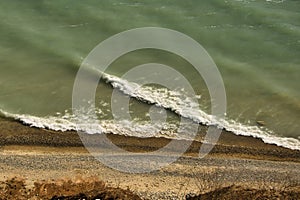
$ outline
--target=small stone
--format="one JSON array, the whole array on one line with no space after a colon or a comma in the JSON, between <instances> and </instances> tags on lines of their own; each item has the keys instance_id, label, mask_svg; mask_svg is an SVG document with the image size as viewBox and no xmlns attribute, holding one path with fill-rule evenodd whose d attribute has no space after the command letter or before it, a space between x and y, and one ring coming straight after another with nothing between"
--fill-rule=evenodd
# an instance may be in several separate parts
<instances>
[{"instance_id":1,"label":"small stone","mask_svg":"<svg viewBox=\"0 0 300 200\"><path fill-rule=\"evenodd\" d=\"M265 121L261 120L259 120L255 122L260 126L265 126L266 125Z\"/></svg>"}]
</instances>

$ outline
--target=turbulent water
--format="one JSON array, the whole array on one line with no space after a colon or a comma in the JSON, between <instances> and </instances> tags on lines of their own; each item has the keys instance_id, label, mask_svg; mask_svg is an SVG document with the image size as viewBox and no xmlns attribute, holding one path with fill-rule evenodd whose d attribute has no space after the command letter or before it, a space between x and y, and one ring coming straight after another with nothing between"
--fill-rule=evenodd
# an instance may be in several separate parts
<instances>
[{"instance_id":1,"label":"turbulent water","mask_svg":"<svg viewBox=\"0 0 300 200\"><path fill-rule=\"evenodd\" d=\"M300 150L300 56L300 1L270 0L264 1L248 0L162 1L155 0L142 2L134 1L11 1L0 2L0 87L0 111L2 116L16 119L32 126L57 130L80 130L90 133L99 133L108 132L145 137L154 136L176 138L190 138L189 134L178 134L179 119L180 115L196 124L214 125L237 134L262 138L265 142ZM99 82L95 101L97 113L86 113L84 124L76 125L72 111L72 91L76 74L83 60L96 45L113 35L123 31L140 27L164 27L184 33L194 39L205 48L217 65L224 82L227 98L227 111L225 120L217 120L211 113L210 97L205 83L201 77L186 60L174 54L159 50L150 49L135 51L122 56L112 63L103 74L103 79ZM154 85L134 87L138 84L119 78L137 65L156 62L171 66L189 80L196 94L195 98L190 97L182 88L174 91ZM116 120L112 113L112 91L121 98L129 98L128 112L133 120ZM151 121L152 114L156 115L165 114L166 121ZM128 109L121 106L116 108L122 111ZM95 115L100 123L94 122Z\"/></svg>"}]
</instances>

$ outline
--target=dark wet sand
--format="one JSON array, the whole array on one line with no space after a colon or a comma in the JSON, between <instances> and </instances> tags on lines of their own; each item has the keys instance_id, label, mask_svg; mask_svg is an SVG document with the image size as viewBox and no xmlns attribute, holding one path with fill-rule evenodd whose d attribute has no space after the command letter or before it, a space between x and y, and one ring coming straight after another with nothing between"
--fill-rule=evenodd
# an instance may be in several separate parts
<instances>
[{"instance_id":1,"label":"dark wet sand","mask_svg":"<svg viewBox=\"0 0 300 200\"><path fill-rule=\"evenodd\" d=\"M300 152L291 150L273 145L264 144L261 140L248 137L239 136L223 131L218 143L207 157L200 159L198 154L201 143L195 141L183 156L175 162L159 170L148 173L136 174L130 174L117 171L104 165L94 158L83 146L79 136L76 132L61 132L32 128L11 120L0 119L0 182L15 176L25 177L28 187L38 180L72 179L79 176L84 177L96 176L110 186L119 187L125 189L129 188L143 198L161 199L182 198L188 194L197 194L212 191L218 188L232 185L255 189L265 189L277 191L293 190L300 191ZM171 140L160 138L153 138L145 139L113 135L106 135L114 144L132 153L153 151L168 144ZM105 144L99 145L98 135L93 135L89 144L105 152L106 148ZM185 141L176 141L176 145L166 153L176 152L178 147Z\"/></svg>"}]
</instances>

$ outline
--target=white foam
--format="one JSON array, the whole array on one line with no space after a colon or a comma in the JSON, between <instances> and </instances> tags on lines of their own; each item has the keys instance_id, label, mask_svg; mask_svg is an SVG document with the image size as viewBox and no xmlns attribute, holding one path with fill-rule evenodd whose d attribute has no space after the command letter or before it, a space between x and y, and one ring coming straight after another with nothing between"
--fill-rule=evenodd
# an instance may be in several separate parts
<instances>
[{"instance_id":1,"label":"white foam","mask_svg":"<svg viewBox=\"0 0 300 200\"><path fill-rule=\"evenodd\" d=\"M196 104L194 99L190 97L184 96L180 93L175 91L170 91L166 89L154 89L151 87L141 87L135 83L132 83L118 77L103 73L102 72L102 77L108 81L113 87L118 89L124 93L132 97L136 98L145 102L151 103L164 108L171 110L179 115L192 120L197 123L208 125L213 125L231 132L237 135L250 136L262 139L265 143L274 144L288 148L300 150L300 141L294 138L280 137L273 135L274 133L268 130L263 130L256 126L249 126L230 120L218 119L213 116L206 113L199 109L198 104ZM196 96L195 98L200 98Z\"/></svg>"},{"instance_id":2,"label":"white foam","mask_svg":"<svg viewBox=\"0 0 300 200\"><path fill-rule=\"evenodd\" d=\"M3 115L5 117L12 118L23 123L28 126L33 127L53 130L56 131L81 131L90 134L112 133L115 134L140 137L144 138L147 137L157 137L176 138L180 138L176 133L177 125L174 123L147 123L139 122L136 120L131 121L125 120L118 121L112 120L104 120L96 121L89 119L85 120L84 123L74 123L77 121L75 116L67 114L61 116L39 117L30 115L18 114L14 114L10 113L0 110L0 115ZM184 137L180 139L189 139Z\"/></svg>"},{"instance_id":3,"label":"white foam","mask_svg":"<svg viewBox=\"0 0 300 200\"><path fill-rule=\"evenodd\" d=\"M211 115L210 115L199 109L198 105L195 100L197 100L198 96L194 98L187 96L181 92L171 91L165 88L155 89L151 87L142 87L138 84L127 81L118 77L103 73L102 72L102 77L115 88L121 91L125 94L142 101L156 105L172 111L185 118L192 120L196 123L207 125L213 125L231 132L237 135L250 136L262 139L265 143L274 144L291 149L300 150L300 139L275 136L271 131L263 130L256 126L247 126L232 120L218 119ZM71 115L67 113L61 116L39 117L29 115L13 114L0 110L0 114L20 121L32 127L45 128L57 131L67 131L72 130L79 131L83 131L89 134L102 133L109 133L141 137L162 137L184 139L193 139L188 136L176 134L176 124L165 123L157 124L137 122L132 123L128 121L101 120L96 124L94 119L89 119L88 115L82 124L75 123L76 116ZM101 113L101 111L96 111L97 113Z\"/></svg>"},{"instance_id":4,"label":"white foam","mask_svg":"<svg viewBox=\"0 0 300 200\"><path fill-rule=\"evenodd\" d=\"M69 116L55 117L54 116L48 117L40 117L29 115L17 114L13 114L0 110L1 115L7 117L12 118L32 127L43 128L49 129L57 131L81 131L85 132L89 134L106 133L110 133L129 136L143 137L163 137L173 139L187 139L185 140L194 139L186 135L180 135L176 133L177 124L161 123L163 124L151 124L135 122L124 121L102 120L97 123L87 123L77 124L71 121L75 121ZM280 137L274 136L260 130L255 127L247 126L242 125L238 123L234 123L224 122L226 125L226 130L230 131L238 135L249 136L262 139L265 143L274 144L284 147L296 150L300 150L300 141L294 138Z\"/></svg>"}]
</instances>

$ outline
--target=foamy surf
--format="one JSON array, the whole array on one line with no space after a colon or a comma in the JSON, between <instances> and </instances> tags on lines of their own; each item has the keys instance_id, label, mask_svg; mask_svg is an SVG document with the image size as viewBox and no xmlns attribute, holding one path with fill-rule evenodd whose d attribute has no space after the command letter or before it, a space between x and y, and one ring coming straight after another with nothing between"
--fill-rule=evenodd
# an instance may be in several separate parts
<instances>
[{"instance_id":1,"label":"foamy surf","mask_svg":"<svg viewBox=\"0 0 300 200\"><path fill-rule=\"evenodd\" d=\"M84 132L88 134L98 134L109 133L121 135L140 137L142 138L149 137L163 137L171 139L186 139L184 140L194 139L187 136L176 134L176 124L164 124L156 125L150 124L141 124L137 125L127 121L122 121L117 123L112 120L101 120L99 124L77 124L73 122L68 119L63 119L60 117L56 117L52 116L48 117L40 117L28 115L16 114L9 113L4 111L0 110L1 115L19 121L28 126L33 127L65 132L66 131L77 131ZM273 136L265 132L261 131L257 132L257 128L249 126L245 126L238 123L229 125L227 130L237 135L249 136L262 139L262 141L269 144L273 144L287 148L295 150L300 150L300 141L294 138L283 137Z\"/></svg>"},{"instance_id":2,"label":"foamy surf","mask_svg":"<svg viewBox=\"0 0 300 200\"><path fill-rule=\"evenodd\" d=\"M269 144L273 144L295 150L300 150L300 141L294 138L274 136L269 130L263 130L256 126L247 126L232 120L220 119L206 113L200 109L194 98L189 97L179 92L167 90L163 88L157 89L150 87L142 87L139 85L109 74L102 73L102 77L116 89L133 98L148 103L170 110L178 115L191 120L195 123L211 126L216 126L221 129L229 131L237 135L249 136L262 139L262 141ZM119 121L111 120L96 120L91 119L87 116L83 123L76 123L76 116L66 113L60 116L56 116L40 117L22 114L14 114L1 110L0 111L1 115L12 118L32 127L43 128L59 131L80 131L85 132L88 134L105 133L109 133L140 137L161 137L181 139L193 139L189 135L177 134L176 131L178 124L174 123L168 123L164 122L160 123L145 123L138 121L134 121L123 120Z\"/></svg>"},{"instance_id":3,"label":"foamy surf","mask_svg":"<svg viewBox=\"0 0 300 200\"><path fill-rule=\"evenodd\" d=\"M149 137L163 137L170 138L189 139L186 137L179 137L176 133L176 124L161 123L159 124L148 124L135 121L135 122L124 120L120 121L108 120L99 120L97 124L92 120L88 120L83 123L78 124L76 121L75 116L67 114L61 116L57 116L39 117L30 115L20 114L14 114L6 112L7 111L0 110L0 115L4 117L13 119L22 122L22 123L31 127L46 129L65 132L66 131L75 131L84 132L88 134L102 134L109 133L121 135L140 137L142 138Z\"/></svg>"},{"instance_id":4,"label":"foamy surf","mask_svg":"<svg viewBox=\"0 0 300 200\"><path fill-rule=\"evenodd\" d=\"M125 94L143 101L149 103L168 109L183 117L193 120L194 122L209 126L216 126L221 129L229 131L237 135L249 136L262 139L264 143L274 144L288 148L300 150L300 141L294 138L284 137L280 137L269 134L273 132L267 130L263 130L256 126L250 126L244 125L233 120L218 119L214 116L210 115L199 109L198 105L193 98L189 97L185 97L180 93L176 91L170 91L166 89L161 89L157 90L150 87L141 87L135 83L129 82L125 80L115 76L104 73L102 73L102 77L115 88L119 89L121 91Z\"/></svg>"}]
</instances>

